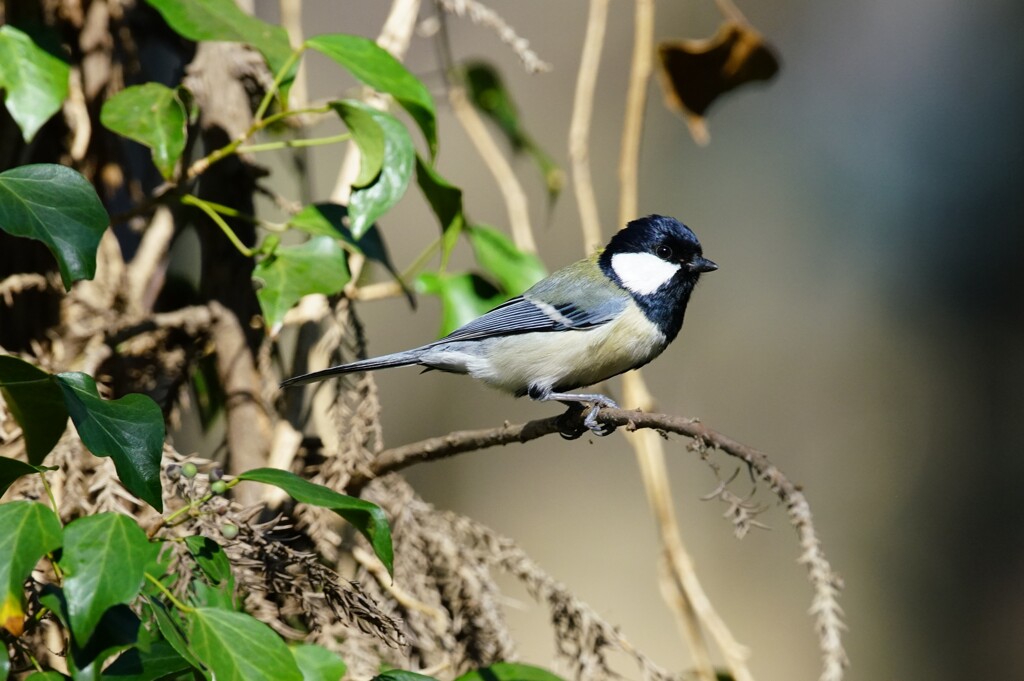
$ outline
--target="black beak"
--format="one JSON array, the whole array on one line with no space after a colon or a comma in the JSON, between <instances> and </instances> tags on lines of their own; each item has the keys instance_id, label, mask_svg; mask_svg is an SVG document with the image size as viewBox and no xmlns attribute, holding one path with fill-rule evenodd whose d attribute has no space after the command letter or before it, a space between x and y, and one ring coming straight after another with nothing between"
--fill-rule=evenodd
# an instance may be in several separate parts
<instances>
[{"instance_id":1,"label":"black beak","mask_svg":"<svg viewBox=\"0 0 1024 681\"><path fill-rule=\"evenodd\" d=\"M712 261L702 257L698 257L686 265L691 272L705 273L714 271L718 269L718 265Z\"/></svg>"}]
</instances>

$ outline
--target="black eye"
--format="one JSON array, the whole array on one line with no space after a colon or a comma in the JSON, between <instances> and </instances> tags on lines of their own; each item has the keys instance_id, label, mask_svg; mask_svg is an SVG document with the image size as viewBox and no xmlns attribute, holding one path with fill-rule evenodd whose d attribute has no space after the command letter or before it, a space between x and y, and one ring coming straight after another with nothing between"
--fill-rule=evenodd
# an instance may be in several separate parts
<instances>
[{"instance_id":1,"label":"black eye","mask_svg":"<svg viewBox=\"0 0 1024 681\"><path fill-rule=\"evenodd\" d=\"M672 248L665 244L661 244L656 247L655 254L660 258L667 261L671 259L673 255L673 252Z\"/></svg>"}]
</instances>

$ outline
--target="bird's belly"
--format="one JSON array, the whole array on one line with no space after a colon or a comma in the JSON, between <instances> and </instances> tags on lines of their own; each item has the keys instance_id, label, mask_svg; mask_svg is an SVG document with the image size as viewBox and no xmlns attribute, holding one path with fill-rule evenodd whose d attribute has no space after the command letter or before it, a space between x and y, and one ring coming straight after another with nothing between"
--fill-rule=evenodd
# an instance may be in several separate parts
<instances>
[{"instance_id":1,"label":"bird's belly","mask_svg":"<svg viewBox=\"0 0 1024 681\"><path fill-rule=\"evenodd\" d=\"M648 362L657 356L665 348L665 337L635 306L631 306L617 319L594 329L553 332L534 332L485 340L482 354L486 361L469 368L468 373L492 386L512 393L523 394L531 387L564 391L594 384Z\"/></svg>"}]
</instances>

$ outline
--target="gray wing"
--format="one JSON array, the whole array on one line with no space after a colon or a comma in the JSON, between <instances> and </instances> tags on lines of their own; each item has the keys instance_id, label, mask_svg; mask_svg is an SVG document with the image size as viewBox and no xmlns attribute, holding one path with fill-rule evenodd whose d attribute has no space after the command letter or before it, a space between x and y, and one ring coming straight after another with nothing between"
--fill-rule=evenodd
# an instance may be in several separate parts
<instances>
[{"instance_id":1,"label":"gray wing","mask_svg":"<svg viewBox=\"0 0 1024 681\"><path fill-rule=\"evenodd\" d=\"M585 310L573 303L565 303L557 305L540 305L520 295L504 303L456 330L437 343L470 340L528 332L562 331L573 329L587 329L602 325L615 317L625 306L625 300L614 299L596 309Z\"/></svg>"}]
</instances>

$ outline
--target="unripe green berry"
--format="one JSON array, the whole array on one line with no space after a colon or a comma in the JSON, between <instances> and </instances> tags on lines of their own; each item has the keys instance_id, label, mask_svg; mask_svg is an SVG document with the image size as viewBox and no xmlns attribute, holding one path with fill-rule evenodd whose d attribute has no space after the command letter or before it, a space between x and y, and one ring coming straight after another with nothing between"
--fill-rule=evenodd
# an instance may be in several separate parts
<instances>
[{"instance_id":1,"label":"unripe green berry","mask_svg":"<svg viewBox=\"0 0 1024 681\"><path fill-rule=\"evenodd\" d=\"M181 470L183 477L190 479L194 478L197 474L198 470L195 464L191 462L188 462L182 465Z\"/></svg>"},{"instance_id":2,"label":"unripe green berry","mask_svg":"<svg viewBox=\"0 0 1024 681\"><path fill-rule=\"evenodd\" d=\"M235 525L230 523L225 523L220 526L220 530L223 537L230 540L236 538L239 532L239 528Z\"/></svg>"},{"instance_id":3,"label":"unripe green berry","mask_svg":"<svg viewBox=\"0 0 1024 681\"><path fill-rule=\"evenodd\" d=\"M213 494L224 494L227 490L227 484L222 480L216 480L210 484L210 489Z\"/></svg>"}]
</instances>

